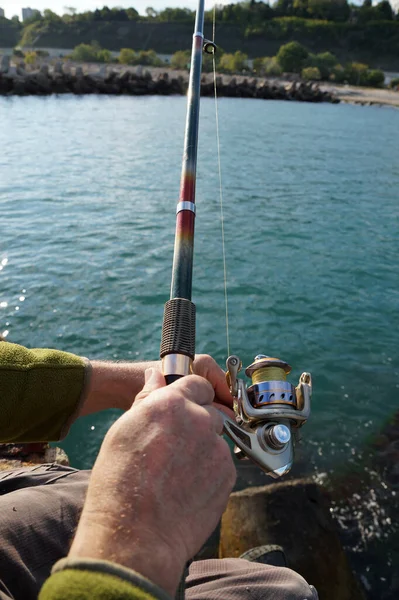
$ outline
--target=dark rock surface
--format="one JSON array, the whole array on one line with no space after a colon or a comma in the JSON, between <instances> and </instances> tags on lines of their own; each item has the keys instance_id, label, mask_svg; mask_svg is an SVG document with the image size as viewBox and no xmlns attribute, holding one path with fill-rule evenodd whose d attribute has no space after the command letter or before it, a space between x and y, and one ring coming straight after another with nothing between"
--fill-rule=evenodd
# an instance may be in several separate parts
<instances>
[{"instance_id":1,"label":"dark rock surface","mask_svg":"<svg viewBox=\"0 0 399 600\"><path fill-rule=\"evenodd\" d=\"M58 62L50 73L48 66L44 64L38 71L28 72L21 66L16 67L4 62L0 71L0 95L8 96L15 95L23 96L30 95L73 94L79 95L90 94L131 95L186 95L188 83L186 79L180 76L170 77L167 72L160 74L154 79L150 71L137 68L136 72L129 70L118 72L102 67L97 73L85 74L81 66L76 67L73 74ZM285 85L258 79L245 79L238 81L232 77L226 84L220 76L218 82L218 96L223 97L270 99L303 101L308 102L329 102L336 103L340 101L330 92L322 91L316 83L294 82ZM214 82L203 75L201 86L201 96L214 97Z\"/></svg>"},{"instance_id":2,"label":"dark rock surface","mask_svg":"<svg viewBox=\"0 0 399 600\"><path fill-rule=\"evenodd\" d=\"M219 557L238 557L250 548L262 545L283 545L289 567L299 573L318 590L319 596L322 600L364 600L363 591L353 575L340 541L337 529L330 513L330 502L321 488L311 480L292 480L261 487L250 488L232 494L221 522Z\"/></svg>"}]
</instances>

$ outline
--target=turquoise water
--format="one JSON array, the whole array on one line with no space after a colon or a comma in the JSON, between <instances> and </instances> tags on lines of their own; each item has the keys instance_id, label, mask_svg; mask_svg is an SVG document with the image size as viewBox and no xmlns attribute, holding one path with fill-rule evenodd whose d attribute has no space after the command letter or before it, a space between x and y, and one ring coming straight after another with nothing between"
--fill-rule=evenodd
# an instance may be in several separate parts
<instances>
[{"instance_id":1,"label":"turquoise water","mask_svg":"<svg viewBox=\"0 0 399 600\"><path fill-rule=\"evenodd\" d=\"M368 439L398 407L399 377L398 334L398 267L399 111L385 108L222 99L220 108L231 347L248 364L258 352L280 356L292 364L294 383L304 369L312 372L314 380L313 414L302 435L309 468L321 471L359 462ZM0 332L8 331L8 340L31 346L54 346L93 358L139 360L158 358L163 305L169 292L185 115L185 98L67 97L0 99L0 203L2 222L0 249ZM211 353L222 366L227 355L214 109L212 100L202 102L198 170L196 245L193 299L198 311L197 351ZM76 424L64 444L75 467L90 467L106 430L117 415L111 412L85 418Z\"/></svg>"}]
</instances>

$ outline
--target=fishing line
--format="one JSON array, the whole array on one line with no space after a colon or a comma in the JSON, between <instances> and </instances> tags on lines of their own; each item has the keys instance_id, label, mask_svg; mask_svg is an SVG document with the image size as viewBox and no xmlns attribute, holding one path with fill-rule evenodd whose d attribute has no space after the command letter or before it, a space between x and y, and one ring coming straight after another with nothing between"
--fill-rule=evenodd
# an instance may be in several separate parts
<instances>
[{"instance_id":1,"label":"fishing line","mask_svg":"<svg viewBox=\"0 0 399 600\"><path fill-rule=\"evenodd\" d=\"M214 88L215 106L216 135L217 139L217 150L218 160L219 182L220 210L222 244L224 280L225 313L226 325L227 356L231 356L230 355L229 317L228 306L227 277L226 257L225 244L224 217L223 204L222 170L221 165L220 139L219 126L218 102L217 89L216 64L216 55L215 49L212 55L213 61ZM216 5L215 3L213 13L213 43L215 43L216 13Z\"/></svg>"}]
</instances>

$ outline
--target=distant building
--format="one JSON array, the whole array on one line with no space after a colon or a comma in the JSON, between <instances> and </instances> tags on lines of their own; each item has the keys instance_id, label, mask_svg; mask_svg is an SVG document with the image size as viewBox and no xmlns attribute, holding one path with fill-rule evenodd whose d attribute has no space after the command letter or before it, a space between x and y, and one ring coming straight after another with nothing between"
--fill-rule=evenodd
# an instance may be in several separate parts
<instances>
[{"instance_id":1,"label":"distant building","mask_svg":"<svg viewBox=\"0 0 399 600\"><path fill-rule=\"evenodd\" d=\"M22 20L24 21L32 17L38 12L40 12L36 9L32 9L29 7L27 8L23 8L22 11Z\"/></svg>"},{"instance_id":2,"label":"distant building","mask_svg":"<svg viewBox=\"0 0 399 600\"><path fill-rule=\"evenodd\" d=\"M0 17L5 17L5 14L4 9L0 8Z\"/></svg>"}]
</instances>

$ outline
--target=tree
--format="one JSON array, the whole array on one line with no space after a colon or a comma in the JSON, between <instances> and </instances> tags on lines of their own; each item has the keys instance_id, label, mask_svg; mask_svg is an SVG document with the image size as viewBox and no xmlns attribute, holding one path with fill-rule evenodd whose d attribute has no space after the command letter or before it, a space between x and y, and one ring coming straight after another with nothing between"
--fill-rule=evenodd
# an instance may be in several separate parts
<instances>
[{"instance_id":1,"label":"tree","mask_svg":"<svg viewBox=\"0 0 399 600\"><path fill-rule=\"evenodd\" d=\"M266 75L271 76L278 76L282 75L282 69L276 57L265 57L264 60L264 70Z\"/></svg>"},{"instance_id":2,"label":"tree","mask_svg":"<svg viewBox=\"0 0 399 600\"><path fill-rule=\"evenodd\" d=\"M327 80L330 76L334 67L338 62L337 58L330 52L323 52L325 53L313 54L309 54L306 63L307 67L316 68L318 69L323 80Z\"/></svg>"},{"instance_id":3,"label":"tree","mask_svg":"<svg viewBox=\"0 0 399 600\"><path fill-rule=\"evenodd\" d=\"M316 67L307 67L303 69L302 70L301 75L302 79L309 81L313 80L317 81L321 79L321 75L319 69Z\"/></svg>"},{"instance_id":4,"label":"tree","mask_svg":"<svg viewBox=\"0 0 399 600\"><path fill-rule=\"evenodd\" d=\"M280 47L279 51L276 57L280 65L284 72L289 72L300 73L305 64L305 62L308 56L308 52L304 46L297 42L291 42Z\"/></svg>"},{"instance_id":5,"label":"tree","mask_svg":"<svg viewBox=\"0 0 399 600\"><path fill-rule=\"evenodd\" d=\"M179 51L175 52L171 58L170 66L174 69L181 70L185 70L189 68L191 54L191 50L185 50L183 51Z\"/></svg>"},{"instance_id":6,"label":"tree","mask_svg":"<svg viewBox=\"0 0 399 600\"><path fill-rule=\"evenodd\" d=\"M101 49L97 51L96 59L98 62L109 63L112 61L112 56L111 52L107 49Z\"/></svg>"},{"instance_id":7,"label":"tree","mask_svg":"<svg viewBox=\"0 0 399 600\"><path fill-rule=\"evenodd\" d=\"M63 8L66 13L72 16L76 15L77 9L73 7L69 6L64 6Z\"/></svg>"},{"instance_id":8,"label":"tree","mask_svg":"<svg viewBox=\"0 0 399 600\"><path fill-rule=\"evenodd\" d=\"M184 8L165 8L163 11L159 12L158 17L159 21L170 22L185 22L193 20L194 13L190 9Z\"/></svg>"},{"instance_id":9,"label":"tree","mask_svg":"<svg viewBox=\"0 0 399 600\"><path fill-rule=\"evenodd\" d=\"M97 45L91 45L82 43L74 48L71 56L72 60L79 62L97 62L98 58L98 53L100 49Z\"/></svg>"},{"instance_id":10,"label":"tree","mask_svg":"<svg viewBox=\"0 0 399 600\"><path fill-rule=\"evenodd\" d=\"M45 9L43 12L43 16L45 20L52 23L61 22L62 20L60 16L51 10L49 9Z\"/></svg>"},{"instance_id":11,"label":"tree","mask_svg":"<svg viewBox=\"0 0 399 600\"><path fill-rule=\"evenodd\" d=\"M335 22L345 22L348 20L351 10L347 0L307 0L309 16L314 18L334 21Z\"/></svg>"},{"instance_id":12,"label":"tree","mask_svg":"<svg viewBox=\"0 0 399 600\"><path fill-rule=\"evenodd\" d=\"M25 54L25 59L26 64L31 65L37 64L36 63L38 59L37 53L34 51L32 51Z\"/></svg>"},{"instance_id":13,"label":"tree","mask_svg":"<svg viewBox=\"0 0 399 600\"><path fill-rule=\"evenodd\" d=\"M147 17L152 18L156 18L158 15L157 11L155 11L155 9L151 7L147 7L145 10Z\"/></svg>"},{"instance_id":14,"label":"tree","mask_svg":"<svg viewBox=\"0 0 399 600\"><path fill-rule=\"evenodd\" d=\"M385 20L393 20L394 15L390 2L387 0L383 0L377 4L375 8L382 15Z\"/></svg>"},{"instance_id":15,"label":"tree","mask_svg":"<svg viewBox=\"0 0 399 600\"><path fill-rule=\"evenodd\" d=\"M232 73L239 73L247 69L248 67L247 63L248 57L247 55L239 51L238 51L233 54L223 54L220 60L219 66L222 71L226 71Z\"/></svg>"},{"instance_id":16,"label":"tree","mask_svg":"<svg viewBox=\"0 0 399 600\"><path fill-rule=\"evenodd\" d=\"M384 86L385 76L383 72L383 71L376 69L372 69L367 72L366 77L366 82L365 84L371 87L377 87L379 88Z\"/></svg>"},{"instance_id":17,"label":"tree","mask_svg":"<svg viewBox=\"0 0 399 600\"><path fill-rule=\"evenodd\" d=\"M151 49L146 51L142 50L139 52L138 57L138 62L140 65L153 66L162 66L163 64L154 50Z\"/></svg>"},{"instance_id":18,"label":"tree","mask_svg":"<svg viewBox=\"0 0 399 600\"><path fill-rule=\"evenodd\" d=\"M123 48L120 52L118 59L119 63L127 65L133 65L137 64L138 60L138 58L137 54L133 49L127 48Z\"/></svg>"},{"instance_id":19,"label":"tree","mask_svg":"<svg viewBox=\"0 0 399 600\"><path fill-rule=\"evenodd\" d=\"M368 65L361 63L348 63L345 68L346 79L350 84L357 85L365 85L367 77Z\"/></svg>"},{"instance_id":20,"label":"tree","mask_svg":"<svg viewBox=\"0 0 399 600\"><path fill-rule=\"evenodd\" d=\"M139 19L139 14L137 10L133 8L128 8L127 10L126 8L126 13L129 20L135 21Z\"/></svg>"},{"instance_id":21,"label":"tree","mask_svg":"<svg viewBox=\"0 0 399 600\"><path fill-rule=\"evenodd\" d=\"M265 57L259 58L254 59L253 64L253 69L255 73L262 76L266 75L271 76L279 76L282 74L282 70L276 58L277 57Z\"/></svg>"},{"instance_id":22,"label":"tree","mask_svg":"<svg viewBox=\"0 0 399 600\"><path fill-rule=\"evenodd\" d=\"M294 13L294 0L277 0L277 1L274 6L275 9L278 16L292 16Z\"/></svg>"}]
</instances>

